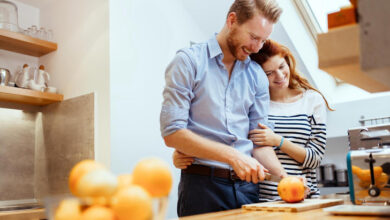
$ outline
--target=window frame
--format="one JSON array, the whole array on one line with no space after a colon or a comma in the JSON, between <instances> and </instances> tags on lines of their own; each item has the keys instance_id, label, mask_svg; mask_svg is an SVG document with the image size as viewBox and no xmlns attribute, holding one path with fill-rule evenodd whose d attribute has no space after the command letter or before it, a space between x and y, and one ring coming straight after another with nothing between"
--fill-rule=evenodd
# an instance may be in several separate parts
<instances>
[{"instance_id":1,"label":"window frame","mask_svg":"<svg viewBox=\"0 0 390 220\"><path fill-rule=\"evenodd\" d=\"M314 15L314 14L307 0L292 0L292 1L294 5L297 9L310 33L312 37L316 42L317 39L317 35L324 32L321 28L321 27Z\"/></svg>"}]
</instances>

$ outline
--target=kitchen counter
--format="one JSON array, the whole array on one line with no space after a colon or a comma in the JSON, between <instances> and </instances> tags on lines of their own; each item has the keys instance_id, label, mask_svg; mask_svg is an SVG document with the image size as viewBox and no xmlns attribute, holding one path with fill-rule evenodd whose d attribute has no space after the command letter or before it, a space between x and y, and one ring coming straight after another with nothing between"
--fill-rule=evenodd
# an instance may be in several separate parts
<instances>
[{"instance_id":1,"label":"kitchen counter","mask_svg":"<svg viewBox=\"0 0 390 220\"><path fill-rule=\"evenodd\" d=\"M38 220L47 218L45 216L45 214L44 209L28 209L24 210L6 211L4 211L0 212L0 219L3 220Z\"/></svg>"},{"instance_id":2,"label":"kitchen counter","mask_svg":"<svg viewBox=\"0 0 390 220\"><path fill-rule=\"evenodd\" d=\"M322 209L317 209L299 212L280 212L258 211L250 211L242 209L233 209L235 210L224 211L205 214L191 216L179 218L181 220L204 220L208 219L223 220L253 220L257 219L264 220L291 220L295 219L310 220L342 220L340 219L347 220L360 220L389 219L389 217L369 216L349 216L333 215L323 211ZM332 194L330 195L323 196L320 198L340 198L344 200L344 204L351 204L348 195L342 195Z\"/></svg>"}]
</instances>

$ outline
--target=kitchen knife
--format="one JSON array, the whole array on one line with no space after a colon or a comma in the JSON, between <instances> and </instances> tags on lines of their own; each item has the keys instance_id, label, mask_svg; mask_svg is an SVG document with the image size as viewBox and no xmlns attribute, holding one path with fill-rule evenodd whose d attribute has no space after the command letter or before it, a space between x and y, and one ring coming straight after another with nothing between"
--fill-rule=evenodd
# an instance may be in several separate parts
<instances>
[{"instance_id":1,"label":"kitchen knife","mask_svg":"<svg viewBox=\"0 0 390 220\"><path fill-rule=\"evenodd\" d=\"M275 182L280 182L280 181L282 178L278 176L270 174L271 173L265 173L265 179L263 180Z\"/></svg>"}]
</instances>

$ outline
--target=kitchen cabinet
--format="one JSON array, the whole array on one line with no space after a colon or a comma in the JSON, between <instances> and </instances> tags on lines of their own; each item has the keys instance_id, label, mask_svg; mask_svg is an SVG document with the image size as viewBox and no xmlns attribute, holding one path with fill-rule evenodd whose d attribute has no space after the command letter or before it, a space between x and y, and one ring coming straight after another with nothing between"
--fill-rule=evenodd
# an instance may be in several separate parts
<instances>
[{"instance_id":1,"label":"kitchen cabinet","mask_svg":"<svg viewBox=\"0 0 390 220\"><path fill-rule=\"evenodd\" d=\"M390 9L390 1L386 0L370 1L372 0L361 0L358 7L359 15L359 24L351 25L331 29L326 33L319 34L317 43L319 62L319 68L340 79L346 82L361 88L369 92L377 92L390 91L390 62L388 58L390 55L390 44L388 40L390 33L390 27L387 23L388 17L388 12Z\"/></svg>"},{"instance_id":2,"label":"kitchen cabinet","mask_svg":"<svg viewBox=\"0 0 390 220\"><path fill-rule=\"evenodd\" d=\"M0 49L2 49L27 55L39 57L49 53L57 49L57 44L55 43L35 38L19 33L13 32L6 30L0 29ZM48 93L26 89L4 86L0 86L0 101L22 103L22 104L41 105L45 105L50 104L55 102L59 102L63 100L63 95L61 94Z\"/></svg>"}]
</instances>

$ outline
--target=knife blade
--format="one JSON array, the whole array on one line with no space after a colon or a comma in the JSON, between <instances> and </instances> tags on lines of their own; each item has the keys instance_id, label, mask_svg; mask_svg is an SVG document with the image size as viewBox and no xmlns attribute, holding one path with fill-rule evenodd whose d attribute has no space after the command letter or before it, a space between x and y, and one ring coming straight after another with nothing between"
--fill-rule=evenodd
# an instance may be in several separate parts
<instances>
[{"instance_id":1,"label":"knife blade","mask_svg":"<svg viewBox=\"0 0 390 220\"><path fill-rule=\"evenodd\" d=\"M282 178L279 176L273 175L269 173L265 173L265 179L263 180L275 182L280 182Z\"/></svg>"}]
</instances>

